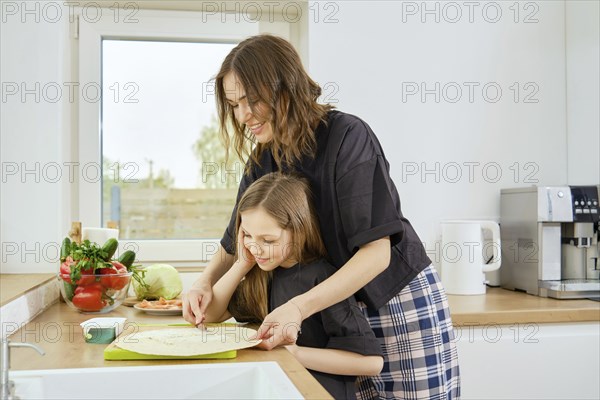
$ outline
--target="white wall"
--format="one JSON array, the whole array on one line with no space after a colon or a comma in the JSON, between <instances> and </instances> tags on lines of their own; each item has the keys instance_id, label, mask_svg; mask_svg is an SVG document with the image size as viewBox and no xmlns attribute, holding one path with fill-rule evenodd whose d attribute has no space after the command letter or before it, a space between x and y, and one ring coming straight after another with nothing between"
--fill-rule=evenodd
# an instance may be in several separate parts
<instances>
[{"instance_id":1,"label":"white wall","mask_svg":"<svg viewBox=\"0 0 600 400\"><path fill-rule=\"evenodd\" d=\"M70 207L68 166L63 163L73 161L70 155L70 105L66 83L73 80L70 76L69 27L66 9L56 7L62 3L55 2L50 8L43 8L40 2L26 4L30 13L21 12L25 3L11 2L2 2L1 45L1 73L2 89L1 112L1 143L0 148L2 172L1 179L0 228L2 257L0 272L29 272L52 271L56 269L58 242L67 230ZM56 89L61 88L62 96Z\"/></svg>"},{"instance_id":2,"label":"white wall","mask_svg":"<svg viewBox=\"0 0 600 400\"><path fill-rule=\"evenodd\" d=\"M502 7L502 16L497 23L486 22L481 11L486 6L488 20L496 18L490 2L477 3L470 24L468 8L458 1L463 17L454 24L446 21L455 18L456 11L442 2L428 2L429 8L439 5L440 23L434 21L435 15L424 15L425 23L421 22L421 2L389 1L309 2L309 70L341 110L357 114L368 122L379 136L392 166L392 174L400 193L405 214L410 218L429 250L433 250L441 218L498 218L500 188L532 184L591 183L599 175L582 175L574 171L598 169L598 127L598 67L585 60L589 50L579 44L598 37L597 3L586 2L566 8L563 1L528 2L540 7L536 10L520 4L519 23L514 22L513 2L495 2ZM2 101L1 149L2 165L0 228L2 247L1 272L55 271L54 244L69 230L68 222L78 213L70 198L69 168L63 163L76 161L72 153L78 142L71 138L71 107L65 88L62 99L55 104L42 97L39 103L29 94L22 103L20 93ZM28 88L55 82L59 86L72 81L68 12L65 7L56 22L50 8L36 23L34 15L9 15L3 9L1 29L2 82L26 82ZM417 95L402 99L402 84L425 83L429 88L454 82L463 89L463 98L454 104L448 101L455 93L449 90L437 104L429 94L423 103ZM504 93L496 104L483 99L480 88L489 82L499 85ZM524 103L524 85L530 81L539 87L534 103ZM471 104L465 82L479 82ZM520 97L515 104L510 86L517 81L520 85ZM587 85L564 89L583 75ZM55 183L52 163L58 163L61 176ZM23 175L22 168L34 169L38 161L40 171ZM522 23L532 12L538 23ZM439 162L439 174L425 174L425 169L434 169ZM477 163L470 182L469 162ZM501 169L502 177L495 183L496 165ZM575 104L566 115L567 99ZM18 173L10 175L13 163L17 163ZM19 6L22 2L2 2ZM589 157L581 157L582 151L588 152ZM481 175L485 165L488 175Z\"/></svg>"},{"instance_id":3,"label":"white wall","mask_svg":"<svg viewBox=\"0 0 600 400\"><path fill-rule=\"evenodd\" d=\"M566 30L567 100L568 146L568 183L583 185L593 183L600 183L600 64L600 1L566 1Z\"/></svg>"},{"instance_id":4,"label":"white wall","mask_svg":"<svg viewBox=\"0 0 600 400\"><path fill-rule=\"evenodd\" d=\"M581 165L580 155L567 153L565 45L565 5L563 1L519 2L518 16L512 2L477 2L471 10L461 2L375 2L354 1L336 3L339 7L326 10L321 2L310 2L311 17L320 9L320 19L310 18L310 71L316 80L337 89L334 95L339 109L358 115L368 122L380 139L391 165L391 172L400 194L404 213L412 222L437 265L435 242L440 234L439 222L445 218L499 219L499 189L537 184L554 185L568 183L568 155L574 156L571 163ZM405 89L424 84L427 90L435 89L436 82L440 83L439 102L432 93L423 97L409 94ZM486 101L481 89L489 83L502 89L502 95L496 103L491 90ZM580 133L597 141L598 131L591 122L586 122ZM478 83L471 102L466 82ZM456 101L456 92L449 89L457 86L463 88L463 97ZM594 66L580 70L588 76L594 73ZM598 96L598 85L586 89ZM534 92L532 99L535 103L526 102L526 95ZM520 90L516 100L514 82L518 82ZM586 20L586 24L598 26L598 21ZM497 17L495 6L500 8L501 16ZM573 53L573 64L580 61ZM330 14L329 24L324 18Z\"/></svg>"}]
</instances>

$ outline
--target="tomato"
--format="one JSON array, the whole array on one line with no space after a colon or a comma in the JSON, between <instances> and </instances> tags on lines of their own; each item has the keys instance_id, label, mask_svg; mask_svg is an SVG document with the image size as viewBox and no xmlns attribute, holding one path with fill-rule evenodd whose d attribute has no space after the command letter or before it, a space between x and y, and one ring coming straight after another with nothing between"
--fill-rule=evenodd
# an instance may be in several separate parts
<instances>
[{"instance_id":1,"label":"tomato","mask_svg":"<svg viewBox=\"0 0 600 400\"><path fill-rule=\"evenodd\" d=\"M117 276L113 277L113 289L120 290L126 287L130 281L130 277L126 276Z\"/></svg>"},{"instance_id":2,"label":"tomato","mask_svg":"<svg viewBox=\"0 0 600 400\"><path fill-rule=\"evenodd\" d=\"M79 286L75 289L74 294L78 294L81 293L86 290L90 291L93 290L97 290L103 293L104 289L104 288L101 282L94 282L86 286Z\"/></svg>"},{"instance_id":3,"label":"tomato","mask_svg":"<svg viewBox=\"0 0 600 400\"><path fill-rule=\"evenodd\" d=\"M75 282L77 285L82 286L86 286L94 283L95 281L94 271L91 269L87 269L89 270L81 270L81 278Z\"/></svg>"},{"instance_id":4,"label":"tomato","mask_svg":"<svg viewBox=\"0 0 600 400\"><path fill-rule=\"evenodd\" d=\"M100 282L103 287L109 288L113 288L113 276L111 275L116 275L117 273L118 272L114 269L110 268L102 268L97 270L98 273L102 275L100 278Z\"/></svg>"},{"instance_id":5,"label":"tomato","mask_svg":"<svg viewBox=\"0 0 600 400\"><path fill-rule=\"evenodd\" d=\"M92 285L84 287L81 287L81 291L73 296L72 302L75 307L82 311L99 311L107 305L107 301L102 299L102 290L100 290L96 287Z\"/></svg>"},{"instance_id":6,"label":"tomato","mask_svg":"<svg viewBox=\"0 0 600 400\"><path fill-rule=\"evenodd\" d=\"M128 272L127 269L121 262L113 260L112 262L111 260L112 265L116 268L120 275Z\"/></svg>"},{"instance_id":7,"label":"tomato","mask_svg":"<svg viewBox=\"0 0 600 400\"><path fill-rule=\"evenodd\" d=\"M119 290L123 289L129 282L129 276L118 276L127 272L124 266L120 265L124 270L120 270L111 268L103 268L98 270L101 275L100 281L104 287ZM121 263L115 262L119 265Z\"/></svg>"},{"instance_id":8,"label":"tomato","mask_svg":"<svg viewBox=\"0 0 600 400\"><path fill-rule=\"evenodd\" d=\"M70 256L68 256L65 261L61 264L60 269L60 273L61 277L64 281L68 283L72 283L70 275L71 273L71 269L78 263ZM91 268L87 270L81 270L81 275L80 279L75 282L78 285L89 285L95 281L95 276L89 276L95 274Z\"/></svg>"},{"instance_id":9,"label":"tomato","mask_svg":"<svg viewBox=\"0 0 600 400\"><path fill-rule=\"evenodd\" d=\"M72 258L71 256L68 256L62 264L61 262L60 269L60 274L63 280L68 283L71 283L70 275L71 271L71 266L75 265L75 263Z\"/></svg>"}]
</instances>

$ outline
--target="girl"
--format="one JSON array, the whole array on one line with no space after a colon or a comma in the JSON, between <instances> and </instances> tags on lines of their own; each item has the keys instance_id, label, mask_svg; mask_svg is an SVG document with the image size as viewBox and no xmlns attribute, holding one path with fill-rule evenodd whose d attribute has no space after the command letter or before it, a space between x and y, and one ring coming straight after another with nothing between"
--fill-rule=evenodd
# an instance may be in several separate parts
<instances>
[{"instance_id":1,"label":"girl","mask_svg":"<svg viewBox=\"0 0 600 400\"><path fill-rule=\"evenodd\" d=\"M259 179L248 188L238 203L236 222L238 237L236 252L237 260L228 271L214 286L212 301L206 310L205 322L221 322L233 316L239 321L261 322L269 311L291 300L328 278L336 270L323 259L325 250L310 200L309 186L301 179L279 174L269 174ZM286 346L296 357L336 399L355 399L355 381L357 375L375 375L381 371L383 361L378 342L354 298L350 297L304 320L295 344ZM297 335L298 325L283 327Z\"/></svg>"},{"instance_id":2,"label":"girl","mask_svg":"<svg viewBox=\"0 0 600 400\"><path fill-rule=\"evenodd\" d=\"M244 40L225 58L215 82L220 122L226 144L248 160L246 171L240 183L238 199L255 180L273 171L294 172L306 178L315 197L315 209L329 261L337 270L331 277L273 310L265 318L259 330L259 337L266 340L260 345L267 349L294 341L294 337L283 329L290 324L295 324L328 307L354 295L384 351L384 369L378 376L359 378L357 397L367 399L387 398L434 399L452 399L460 396L460 378L453 330L445 292L418 236L401 210L398 192L390 176L388 162L377 138L369 126L361 119L316 102L322 90L306 73L294 48L285 40L269 35L259 35ZM235 211L217 252L184 300L184 317L191 323L201 323L206 309L212 299L212 286L231 267L236 239Z\"/></svg>"}]
</instances>

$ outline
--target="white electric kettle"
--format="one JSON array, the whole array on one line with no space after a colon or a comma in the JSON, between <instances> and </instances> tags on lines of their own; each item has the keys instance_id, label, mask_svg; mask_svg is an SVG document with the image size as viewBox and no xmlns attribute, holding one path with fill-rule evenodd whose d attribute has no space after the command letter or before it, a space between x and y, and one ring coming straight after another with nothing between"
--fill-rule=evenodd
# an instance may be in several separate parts
<instances>
[{"instance_id":1,"label":"white electric kettle","mask_svg":"<svg viewBox=\"0 0 600 400\"><path fill-rule=\"evenodd\" d=\"M447 293L461 295L477 295L486 293L485 277L484 272L494 271L500 267L501 263L500 234L499 226L495 221L457 220L455 221L442 221L442 243L441 250L442 282ZM491 242L483 242L483 230L491 230L492 237ZM484 254L493 254L493 258L489 260L484 260Z\"/></svg>"}]
</instances>

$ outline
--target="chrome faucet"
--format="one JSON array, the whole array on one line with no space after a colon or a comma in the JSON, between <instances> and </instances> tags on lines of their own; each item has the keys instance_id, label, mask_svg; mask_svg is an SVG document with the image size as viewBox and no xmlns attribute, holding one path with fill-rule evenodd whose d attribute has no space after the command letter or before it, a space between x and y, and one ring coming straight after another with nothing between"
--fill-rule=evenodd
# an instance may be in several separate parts
<instances>
[{"instance_id":1,"label":"chrome faucet","mask_svg":"<svg viewBox=\"0 0 600 400\"><path fill-rule=\"evenodd\" d=\"M44 355L45 353L42 349L35 345L29 343L15 342L10 342L5 336L1 340L1 359L0 370L1 374L0 389L0 400L13 400L17 398L14 395L14 383L9 380L10 356L10 347L27 347L32 348L37 351L40 355Z\"/></svg>"}]
</instances>

